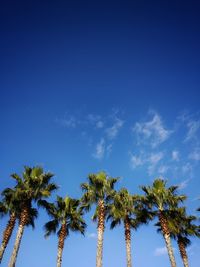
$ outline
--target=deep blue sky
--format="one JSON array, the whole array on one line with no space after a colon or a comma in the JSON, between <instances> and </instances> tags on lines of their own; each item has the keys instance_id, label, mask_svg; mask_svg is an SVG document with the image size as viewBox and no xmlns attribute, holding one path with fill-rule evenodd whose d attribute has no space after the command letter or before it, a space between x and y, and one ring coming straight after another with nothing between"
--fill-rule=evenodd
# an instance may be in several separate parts
<instances>
[{"instance_id":1,"label":"deep blue sky","mask_svg":"<svg viewBox=\"0 0 200 267\"><path fill-rule=\"evenodd\" d=\"M199 204L199 198L200 126L200 1L49 1L2 1L0 12L0 93L0 105L1 123L0 140L1 162L0 171L1 181L0 190L14 184L8 175L13 172L21 173L24 165L41 165L55 174L55 180L60 186L59 194L80 197L81 193L79 184L85 180L88 173L105 169L111 176L122 176L119 186L127 186L132 193L139 192L138 185L149 184L156 176L163 176L172 184L180 184L180 192L188 195L187 205L189 213L194 213ZM56 237L50 237L47 241L43 237L43 225L48 218L41 210L34 233L30 228L25 231L17 263L21 267L30 267L45 267L55 265L57 244ZM143 227L133 234L133 262L135 266L145 266L148 261L148 267L169 266L169 261L164 248L164 242L152 225ZM85 239L73 233L67 240L64 253L63 266L84 267L95 267L96 240L95 235L95 225L89 221L90 213L87 217L88 229ZM112 266L119 267L125 266L125 250L122 227L110 232L107 225L105 236L104 267ZM198 267L198 253L200 249L200 241L194 240L188 252L191 266ZM5 255L5 260L2 266L6 266L13 246L14 236ZM176 244L174 244L177 263L181 264ZM0 229L4 229L7 217L1 220Z\"/></svg>"}]
</instances>

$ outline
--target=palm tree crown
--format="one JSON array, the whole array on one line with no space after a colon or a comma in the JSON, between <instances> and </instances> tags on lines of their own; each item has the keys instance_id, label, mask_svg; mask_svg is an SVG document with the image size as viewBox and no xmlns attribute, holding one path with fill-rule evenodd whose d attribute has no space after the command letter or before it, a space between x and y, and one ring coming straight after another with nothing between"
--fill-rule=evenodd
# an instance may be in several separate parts
<instances>
[{"instance_id":1,"label":"palm tree crown","mask_svg":"<svg viewBox=\"0 0 200 267\"><path fill-rule=\"evenodd\" d=\"M64 224L66 224L66 236L70 235L69 234L69 231L78 231L84 234L85 229L86 225L82 217L82 212L79 208L80 201L76 199L73 199L67 196L64 198L57 196L57 199L55 203L49 203L45 201L39 203L45 207L46 207L48 213L52 219L52 220L46 223L45 226L45 237L47 237L51 234L54 233L58 230L57 234L59 235L60 230L61 230L60 226Z\"/></svg>"},{"instance_id":2,"label":"palm tree crown","mask_svg":"<svg viewBox=\"0 0 200 267\"><path fill-rule=\"evenodd\" d=\"M132 265L131 254L131 228L135 229L136 230L139 226L140 224L145 223L146 223L150 214L141 204L141 197L137 195L131 195L126 188L122 188L120 191L116 192L115 193L112 198L112 202L109 206L109 214L107 219L112 221L111 222L111 226L110 224L111 229L122 223L124 224L124 228L126 247L127 263L127 267L131 267Z\"/></svg>"},{"instance_id":3,"label":"palm tree crown","mask_svg":"<svg viewBox=\"0 0 200 267\"><path fill-rule=\"evenodd\" d=\"M12 174L11 177L16 181L15 192L15 197L20 205L19 210L20 208L19 225L18 230L12 255L10 260L9 267L14 267L16 260L21 241L25 226L30 224L34 227L34 220L37 216L37 210L33 206L33 202L38 203L39 200L49 197L53 191L57 189L57 184L51 183L51 179L54 175L49 172L45 173L41 167L24 167L24 171L22 177L17 174Z\"/></svg>"},{"instance_id":4,"label":"palm tree crown","mask_svg":"<svg viewBox=\"0 0 200 267\"><path fill-rule=\"evenodd\" d=\"M168 227L170 232L170 235L176 240L178 244L181 257L183 261L184 266L187 267L189 266L187 253L186 251L187 245L188 247L191 243L190 237L194 236L199 237L200 237L199 227L194 223L197 219L195 216L189 216L186 214L186 210L184 206L180 208L175 209L177 210L167 212ZM155 225L158 226L158 231L160 232L161 231L160 222Z\"/></svg>"},{"instance_id":5,"label":"palm tree crown","mask_svg":"<svg viewBox=\"0 0 200 267\"><path fill-rule=\"evenodd\" d=\"M100 172L96 174L90 174L88 177L88 183L85 183L81 184L81 187L84 192L84 194L82 198L82 209L85 209L86 211L90 210L92 204L96 204L96 208L93 217L94 220L98 220L98 225L97 227L98 231L97 250L96 263L96 267L102 267L103 249L103 237L105 225L105 219L107 215L108 211L108 205L114 193L114 186L118 179L116 178L108 177L106 173L104 172Z\"/></svg>"},{"instance_id":6,"label":"palm tree crown","mask_svg":"<svg viewBox=\"0 0 200 267\"><path fill-rule=\"evenodd\" d=\"M90 209L92 204L98 204L99 200L103 200L104 202L104 206L111 198L111 196L114 192L114 186L118 179L119 178L116 178L108 177L106 173L104 172L100 172L96 174L90 174L88 177L88 183L82 183L81 185L82 191L83 189L84 194L82 198L82 207L87 210L89 210Z\"/></svg>"},{"instance_id":7,"label":"palm tree crown","mask_svg":"<svg viewBox=\"0 0 200 267\"><path fill-rule=\"evenodd\" d=\"M143 186L141 187L145 194L145 198L146 202L155 212L158 211L162 211L171 210L177 207L178 204L186 199L186 195L178 195L177 192L178 186L172 186L168 188L166 188L166 181L162 179L155 179L152 186Z\"/></svg>"},{"instance_id":8,"label":"palm tree crown","mask_svg":"<svg viewBox=\"0 0 200 267\"><path fill-rule=\"evenodd\" d=\"M113 202L109 206L109 211L108 220L111 220L111 229L113 229L116 225L120 224L126 220L128 220L132 228L137 229L141 223L143 223L147 222L147 216L149 215L145 209L140 204L140 196L136 195L131 195L126 188L122 188L122 189L115 193L113 197Z\"/></svg>"},{"instance_id":9,"label":"palm tree crown","mask_svg":"<svg viewBox=\"0 0 200 267\"><path fill-rule=\"evenodd\" d=\"M158 216L161 227L161 228L168 252L171 264L172 267L176 267L176 264L173 249L171 243L170 236L170 232L168 224L167 212L175 210L178 206L179 202L181 202L186 199L186 196L182 195L178 195L177 192L178 186L172 186L167 188L166 186L166 182L162 179L157 179L153 182L153 186L142 186L142 190L144 191L145 195L143 199L144 204L154 213L154 216Z\"/></svg>"},{"instance_id":10,"label":"palm tree crown","mask_svg":"<svg viewBox=\"0 0 200 267\"><path fill-rule=\"evenodd\" d=\"M60 267L62 262L62 256L64 245L65 238L68 236L70 231L76 231L82 233L80 234L84 234L85 229L86 225L82 217L82 211L79 207L80 201L76 199L73 199L69 197L68 196L64 198L57 196L57 199L55 203L49 203L45 201L40 201L40 204L44 206L47 210L48 213L52 219L52 220L46 223L44 227L45 227L45 237L48 237L50 234L58 232L57 233L59 239L58 246L57 263L57 267Z\"/></svg>"}]
</instances>

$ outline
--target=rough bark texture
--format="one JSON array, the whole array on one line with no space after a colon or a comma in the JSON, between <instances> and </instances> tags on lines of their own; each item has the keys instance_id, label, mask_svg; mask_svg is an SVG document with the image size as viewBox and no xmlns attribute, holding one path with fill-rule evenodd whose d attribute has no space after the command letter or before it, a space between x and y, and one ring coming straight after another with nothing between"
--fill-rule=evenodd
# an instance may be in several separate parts
<instances>
[{"instance_id":1,"label":"rough bark texture","mask_svg":"<svg viewBox=\"0 0 200 267\"><path fill-rule=\"evenodd\" d=\"M28 221L29 217L28 208L25 206L22 210L22 211L20 216L19 225L15 242L13 250L10 261L8 266L11 267L15 267L15 265L19 249L22 237L24 230L24 228Z\"/></svg>"},{"instance_id":2,"label":"rough bark texture","mask_svg":"<svg viewBox=\"0 0 200 267\"><path fill-rule=\"evenodd\" d=\"M188 259L187 254L184 243L182 242L180 241L182 240L178 240L178 244L181 257L183 261L184 267L189 267Z\"/></svg>"},{"instance_id":3,"label":"rough bark texture","mask_svg":"<svg viewBox=\"0 0 200 267\"><path fill-rule=\"evenodd\" d=\"M103 245L103 236L104 230L105 212L104 204L103 200L100 200L98 204L99 211L98 212L98 239L97 248L96 263L96 267L102 267Z\"/></svg>"},{"instance_id":4,"label":"rough bark texture","mask_svg":"<svg viewBox=\"0 0 200 267\"><path fill-rule=\"evenodd\" d=\"M57 267L61 267L62 261L62 255L64 246L64 242L66 237L66 224L63 224L61 227L61 229L59 235L58 249L57 256Z\"/></svg>"},{"instance_id":5,"label":"rough bark texture","mask_svg":"<svg viewBox=\"0 0 200 267\"><path fill-rule=\"evenodd\" d=\"M170 233L168 228L167 221L163 214L162 213L161 211L159 214L159 219L162 231L165 241L169 257L171 263L171 267L176 267L176 265L173 249L171 244Z\"/></svg>"},{"instance_id":6,"label":"rough bark texture","mask_svg":"<svg viewBox=\"0 0 200 267\"><path fill-rule=\"evenodd\" d=\"M130 224L127 218L124 222L125 234L126 249L127 261L127 267L132 267L131 256L131 233Z\"/></svg>"},{"instance_id":7,"label":"rough bark texture","mask_svg":"<svg viewBox=\"0 0 200 267\"><path fill-rule=\"evenodd\" d=\"M16 217L14 213L13 212L10 216L10 217L5 230L3 234L2 245L1 243L0 254L0 263L1 263L3 256L5 250L12 234L15 224L16 220Z\"/></svg>"}]
</instances>

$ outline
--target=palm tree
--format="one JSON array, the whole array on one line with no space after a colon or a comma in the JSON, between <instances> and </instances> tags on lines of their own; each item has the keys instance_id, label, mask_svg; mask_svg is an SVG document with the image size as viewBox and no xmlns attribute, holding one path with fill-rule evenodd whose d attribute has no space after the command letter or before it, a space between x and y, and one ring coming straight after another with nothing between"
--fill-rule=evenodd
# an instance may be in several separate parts
<instances>
[{"instance_id":1,"label":"palm tree","mask_svg":"<svg viewBox=\"0 0 200 267\"><path fill-rule=\"evenodd\" d=\"M168 225L171 236L173 238L177 241L179 249L180 254L184 265L184 267L189 267L188 258L186 249L191 243L189 237L193 236L200 237L199 227L193 223L193 222L198 219L194 216L188 216L186 213L185 207L181 207L172 212L169 211L167 216L168 220ZM155 225L159 226L158 231L161 231L159 222Z\"/></svg>"},{"instance_id":2,"label":"palm tree","mask_svg":"<svg viewBox=\"0 0 200 267\"><path fill-rule=\"evenodd\" d=\"M14 196L15 196L15 190L8 188L2 192L2 200L0 203L0 215L3 216L9 214L9 219L3 234L2 243L0 249L0 263L1 263L3 256L4 253L9 241L12 234L13 230L15 226L16 220L19 215L19 204Z\"/></svg>"},{"instance_id":3,"label":"palm tree","mask_svg":"<svg viewBox=\"0 0 200 267\"><path fill-rule=\"evenodd\" d=\"M153 186L143 186L141 187L145 194L144 198L143 199L144 203L148 206L150 210L154 212L155 215L159 218L159 222L161 226L162 233L165 240L166 245L168 252L169 257L171 264L172 267L176 267L176 264L173 249L171 243L169 226L168 225L167 211L171 210L172 212L178 206L179 202L184 200L187 198L183 195L177 195L177 190L178 186L172 186L168 188L166 186L166 181L165 181L161 179L157 179L153 182Z\"/></svg>"},{"instance_id":4,"label":"palm tree","mask_svg":"<svg viewBox=\"0 0 200 267\"><path fill-rule=\"evenodd\" d=\"M16 191L17 189L14 190L10 188L7 188L2 192L3 200L0 204L0 212L1 216L3 216L8 213L10 217L5 230L3 234L3 238L2 243L0 250L1 261L0 262L2 261L3 255L7 246L13 231L15 225L17 220L20 218L20 205L19 201L16 196ZM32 228L35 228L34 221L37 218L38 214L37 210L34 208L30 208L29 213L29 218L27 221L26 226L32 225Z\"/></svg>"},{"instance_id":5,"label":"palm tree","mask_svg":"<svg viewBox=\"0 0 200 267\"><path fill-rule=\"evenodd\" d=\"M97 229L98 229L97 253L96 258L96 267L102 267L103 245L103 237L105 225L105 220L107 213L107 207L108 201L109 201L114 190L114 186L118 179L116 178L108 177L106 173L104 172L100 172L96 174L90 174L88 177L88 183L85 183L81 184L81 187L84 192L84 194L82 198L82 208L86 210L87 211L89 211L93 203L94 204L96 205L95 215L94 213L93 219L98 221Z\"/></svg>"},{"instance_id":6,"label":"palm tree","mask_svg":"<svg viewBox=\"0 0 200 267\"><path fill-rule=\"evenodd\" d=\"M131 195L126 188L122 188L121 190L115 193L113 197L113 201L109 206L109 214L107 220L111 220L111 226L110 224L111 229L115 228L116 226L121 224L122 223L124 224L125 236L126 249L127 261L127 267L131 267L132 266L131 255L131 228L135 230L141 225L139 224L145 223L147 222L149 215L149 214L140 204L140 196L135 195Z\"/></svg>"},{"instance_id":7,"label":"palm tree","mask_svg":"<svg viewBox=\"0 0 200 267\"><path fill-rule=\"evenodd\" d=\"M49 183L54 174L49 173L45 173L41 167L25 167L22 177L16 174L12 174L11 176L17 183L15 187L16 191L16 197L20 202L20 206L19 225L15 242L12 254L9 263L9 267L14 267L19 249L21 241L25 226L29 224L33 224L32 219L31 213L34 212L36 216L36 210L32 206L34 202L37 203L41 199L49 197L53 191L57 189L57 186L53 183Z\"/></svg>"},{"instance_id":8,"label":"palm tree","mask_svg":"<svg viewBox=\"0 0 200 267\"><path fill-rule=\"evenodd\" d=\"M40 201L40 205L42 205L46 208L49 215L51 216L52 220L46 223L45 226L45 237L47 237L51 234L57 232L59 241L58 242L57 265L57 267L61 267L62 260L62 256L64 245L65 238L68 236L70 231L78 231L83 234L84 234L85 229L86 225L82 217L82 212L80 208L79 207L80 201L76 199L73 199L69 197L68 196L64 198L57 196L57 200L55 204L46 202L47 201Z\"/></svg>"}]
</instances>

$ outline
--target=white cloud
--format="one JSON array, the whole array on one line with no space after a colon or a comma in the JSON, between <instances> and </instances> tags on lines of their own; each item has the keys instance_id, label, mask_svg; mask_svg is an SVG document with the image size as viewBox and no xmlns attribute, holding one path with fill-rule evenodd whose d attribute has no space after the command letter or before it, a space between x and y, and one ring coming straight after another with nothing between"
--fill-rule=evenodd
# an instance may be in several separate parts
<instances>
[{"instance_id":1,"label":"white cloud","mask_svg":"<svg viewBox=\"0 0 200 267\"><path fill-rule=\"evenodd\" d=\"M163 159L164 155L164 153L162 152L158 152L149 154L145 154L142 152L141 151L140 155L136 155L130 154L130 164L133 169L134 169L140 166L145 165L147 165L146 166L148 170L149 175L153 175L152 174L155 170L159 162ZM165 172L168 168L168 167L163 165L163 166L160 167L160 173Z\"/></svg>"},{"instance_id":2,"label":"white cloud","mask_svg":"<svg viewBox=\"0 0 200 267\"><path fill-rule=\"evenodd\" d=\"M188 130L185 140L186 141L188 141L194 138L195 138L197 133L200 128L200 120L190 120L187 122L187 126Z\"/></svg>"},{"instance_id":3,"label":"white cloud","mask_svg":"<svg viewBox=\"0 0 200 267\"><path fill-rule=\"evenodd\" d=\"M196 148L193 152L189 154L189 159L197 161L200 161L200 148Z\"/></svg>"},{"instance_id":4,"label":"white cloud","mask_svg":"<svg viewBox=\"0 0 200 267\"><path fill-rule=\"evenodd\" d=\"M131 162L131 167L134 169L138 167L138 166L142 166L144 164L144 160L139 156L133 155L131 153L130 164Z\"/></svg>"},{"instance_id":5,"label":"white cloud","mask_svg":"<svg viewBox=\"0 0 200 267\"><path fill-rule=\"evenodd\" d=\"M106 147L106 152L108 157L110 154L111 154L113 145L111 144L110 144Z\"/></svg>"},{"instance_id":6,"label":"white cloud","mask_svg":"<svg viewBox=\"0 0 200 267\"><path fill-rule=\"evenodd\" d=\"M182 172L184 176L185 175L192 177L193 175L193 168L191 164L191 163L188 162L184 164L182 168Z\"/></svg>"},{"instance_id":7,"label":"white cloud","mask_svg":"<svg viewBox=\"0 0 200 267\"><path fill-rule=\"evenodd\" d=\"M151 154L147 160L148 164L149 162L148 170L148 174L151 175L152 175L155 170L155 169L157 166L157 165L163 157L164 156L163 152L158 152L156 153L151 153Z\"/></svg>"},{"instance_id":8,"label":"white cloud","mask_svg":"<svg viewBox=\"0 0 200 267\"><path fill-rule=\"evenodd\" d=\"M94 157L98 159L102 159L104 157L105 151L105 142L104 138L100 138L102 139L98 142L100 143L97 143L96 147L95 152L93 155Z\"/></svg>"},{"instance_id":9,"label":"white cloud","mask_svg":"<svg viewBox=\"0 0 200 267\"><path fill-rule=\"evenodd\" d=\"M157 256L162 256L167 254L167 248L165 247L158 247L160 248L156 248L154 252L154 255Z\"/></svg>"},{"instance_id":10,"label":"white cloud","mask_svg":"<svg viewBox=\"0 0 200 267\"><path fill-rule=\"evenodd\" d=\"M150 121L142 122L136 122L135 126L134 126L133 130L137 135L140 143L141 139L144 142L148 141L153 148L154 148L168 139L172 131L166 129L163 124L162 120L159 114L154 112L153 113L153 117Z\"/></svg>"},{"instance_id":11,"label":"white cloud","mask_svg":"<svg viewBox=\"0 0 200 267\"><path fill-rule=\"evenodd\" d=\"M155 249L154 254L156 256L163 256L168 254L167 248L165 247L159 247ZM172 247L173 250L176 254L176 248Z\"/></svg>"},{"instance_id":12,"label":"white cloud","mask_svg":"<svg viewBox=\"0 0 200 267\"><path fill-rule=\"evenodd\" d=\"M163 165L159 167L158 172L158 173L163 174L165 174L169 168L168 166L164 165Z\"/></svg>"},{"instance_id":13,"label":"white cloud","mask_svg":"<svg viewBox=\"0 0 200 267\"><path fill-rule=\"evenodd\" d=\"M104 125L103 121L100 120L96 122L96 128L98 128L99 129L104 127Z\"/></svg>"},{"instance_id":14,"label":"white cloud","mask_svg":"<svg viewBox=\"0 0 200 267\"><path fill-rule=\"evenodd\" d=\"M181 190L186 188L187 187L190 180L191 179L187 179L183 181L178 185L179 190L180 189Z\"/></svg>"},{"instance_id":15,"label":"white cloud","mask_svg":"<svg viewBox=\"0 0 200 267\"><path fill-rule=\"evenodd\" d=\"M107 136L109 139L113 139L117 136L119 131L122 127L124 123L124 121L116 117L115 120L114 124L110 127L106 129Z\"/></svg>"},{"instance_id":16,"label":"white cloud","mask_svg":"<svg viewBox=\"0 0 200 267\"><path fill-rule=\"evenodd\" d=\"M105 157L109 157L110 153L111 155L112 149L113 144L108 144L107 146L105 139L103 138L101 138L99 142L96 145L95 150L95 154L94 152L93 157L100 160L104 158Z\"/></svg>"},{"instance_id":17,"label":"white cloud","mask_svg":"<svg viewBox=\"0 0 200 267\"><path fill-rule=\"evenodd\" d=\"M175 150L173 151L172 152L172 160L177 161L179 161L179 151Z\"/></svg>"},{"instance_id":18,"label":"white cloud","mask_svg":"<svg viewBox=\"0 0 200 267\"><path fill-rule=\"evenodd\" d=\"M160 152L156 153L151 153L150 157L149 158L149 162L154 165L155 165L162 159L164 155L163 152Z\"/></svg>"},{"instance_id":19,"label":"white cloud","mask_svg":"<svg viewBox=\"0 0 200 267\"><path fill-rule=\"evenodd\" d=\"M75 128L79 122L78 121L74 116L68 115L70 116L65 115L64 118L60 119L56 119L56 122L60 124L61 126L69 128Z\"/></svg>"},{"instance_id":20,"label":"white cloud","mask_svg":"<svg viewBox=\"0 0 200 267\"><path fill-rule=\"evenodd\" d=\"M96 233L88 233L87 236L88 238L92 238L96 239L97 237Z\"/></svg>"},{"instance_id":21,"label":"white cloud","mask_svg":"<svg viewBox=\"0 0 200 267\"><path fill-rule=\"evenodd\" d=\"M96 128L99 129L100 129L104 127L104 123L100 115L90 114L88 114L86 120L87 118L87 120L90 124L95 125Z\"/></svg>"}]
</instances>

